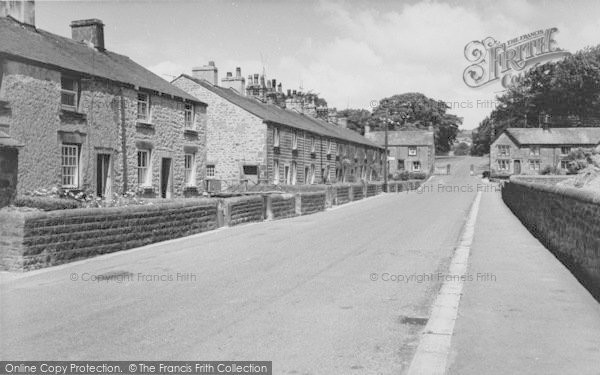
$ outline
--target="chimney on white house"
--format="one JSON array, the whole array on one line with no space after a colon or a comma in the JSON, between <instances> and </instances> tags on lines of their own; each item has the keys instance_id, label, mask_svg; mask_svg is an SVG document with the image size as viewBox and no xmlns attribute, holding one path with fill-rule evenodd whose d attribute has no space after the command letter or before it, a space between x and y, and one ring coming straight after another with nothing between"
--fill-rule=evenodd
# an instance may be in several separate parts
<instances>
[{"instance_id":1,"label":"chimney on white house","mask_svg":"<svg viewBox=\"0 0 600 375\"><path fill-rule=\"evenodd\" d=\"M72 30L72 39L81 42L83 42L92 46L100 51L104 51L104 25L100 19L87 19L85 20L78 20L72 21L70 25Z\"/></svg>"},{"instance_id":2,"label":"chimney on white house","mask_svg":"<svg viewBox=\"0 0 600 375\"><path fill-rule=\"evenodd\" d=\"M225 88L229 88L233 89L241 95L245 95L245 78L242 76L240 67L237 67L235 76L232 75L232 73L228 72L226 77L221 80L221 87Z\"/></svg>"},{"instance_id":3,"label":"chimney on white house","mask_svg":"<svg viewBox=\"0 0 600 375\"><path fill-rule=\"evenodd\" d=\"M218 70L215 65L214 61L209 61L208 65L197 67L192 68L192 76L197 79L202 79L206 81L215 86L218 85Z\"/></svg>"},{"instance_id":4,"label":"chimney on white house","mask_svg":"<svg viewBox=\"0 0 600 375\"><path fill-rule=\"evenodd\" d=\"M35 1L31 0L2 0L0 3L0 16L5 17L9 16L21 23L34 27L35 27Z\"/></svg>"}]
</instances>

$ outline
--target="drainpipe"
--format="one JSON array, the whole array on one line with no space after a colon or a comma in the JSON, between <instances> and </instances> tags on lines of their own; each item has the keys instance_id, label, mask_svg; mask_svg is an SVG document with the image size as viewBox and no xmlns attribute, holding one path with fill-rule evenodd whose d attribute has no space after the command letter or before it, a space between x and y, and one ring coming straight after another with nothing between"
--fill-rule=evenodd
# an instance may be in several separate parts
<instances>
[{"instance_id":1,"label":"drainpipe","mask_svg":"<svg viewBox=\"0 0 600 375\"><path fill-rule=\"evenodd\" d=\"M127 156L126 128L125 115L125 101L123 91L123 87L120 87L120 106L121 128L121 137L122 159L123 189L122 194L124 195L128 190L128 176L127 169L128 171Z\"/></svg>"}]
</instances>

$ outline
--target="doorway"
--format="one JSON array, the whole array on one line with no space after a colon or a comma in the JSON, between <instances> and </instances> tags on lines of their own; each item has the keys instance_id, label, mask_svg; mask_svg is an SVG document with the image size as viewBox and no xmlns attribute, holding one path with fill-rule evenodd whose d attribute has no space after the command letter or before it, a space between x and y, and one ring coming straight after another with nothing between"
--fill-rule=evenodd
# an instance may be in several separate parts
<instances>
[{"instance_id":1,"label":"doorway","mask_svg":"<svg viewBox=\"0 0 600 375\"><path fill-rule=\"evenodd\" d=\"M103 154L99 153L97 156L97 168L96 175L97 179L96 184L97 196L102 198L111 196L111 186L112 186L110 169L110 154Z\"/></svg>"},{"instance_id":2,"label":"doorway","mask_svg":"<svg viewBox=\"0 0 600 375\"><path fill-rule=\"evenodd\" d=\"M521 174L521 164L520 160L514 160L514 174Z\"/></svg>"},{"instance_id":3,"label":"doorway","mask_svg":"<svg viewBox=\"0 0 600 375\"><path fill-rule=\"evenodd\" d=\"M172 161L171 163L171 158L161 158L161 167L160 190L160 194L161 198L171 198L171 188L172 184L171 167Z\"/></svg>"}]
</instances>

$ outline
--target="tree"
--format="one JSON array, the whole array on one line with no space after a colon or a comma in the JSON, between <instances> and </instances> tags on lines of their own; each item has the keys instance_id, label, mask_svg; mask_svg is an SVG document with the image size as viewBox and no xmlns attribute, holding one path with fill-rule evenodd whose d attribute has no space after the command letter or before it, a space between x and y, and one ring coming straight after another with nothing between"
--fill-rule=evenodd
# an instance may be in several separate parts
<instances>
[{"instance_id":1,"label":"tree","mask_svg":"<svg viewBox=\"0 0 600 375\"><path fill-rule=\"evenodd\" d=\"M338 111L338 115L348 118L348 128L357 132L364 135L364 130L366 125L368 125L372 115L370 111L363 109L347 109Z\"/></svg>"},{"instance_id":2,"label":"tree","mask_svg":"<svg viewBox=\"0 0 600 375\"><path fill-rule=\"evenodd\" d=\"M468 155L470 150L470 146L466 143L465 142L461 142L455 147L454 151L454 155L457 156L461 156Z\"/></svg>"},{"instance_id":3,"label":"tree","mask_svg":"<svg viewBox=\"0 0 600 375\"><path fill-rule=\"evenodd\" d=\"M447 109L449 108L445 102L429 98L420 93L406 93L382 99L379 106L374 109L369 123L373 129L379 130L383 130L387 122L389 130L428 129L430 125L435 133L435 140L436 152L444 153L449 151L456 138L459 125L462 124L462 119L454 115L446 113Z\"/></svg>"},{"instance_id":4,"label":"tree","mask_svg":"<svg viewBox=\"0 0 600 375\"><path fill-rule=\"evenodd\" d=\"M492 123L491 118L487 117L482 121L481 121L477 128L473 130L472 135L472 140L471 155L478 156L482 156L489 153L492 135Z\"/></svg>"}]
</instances>

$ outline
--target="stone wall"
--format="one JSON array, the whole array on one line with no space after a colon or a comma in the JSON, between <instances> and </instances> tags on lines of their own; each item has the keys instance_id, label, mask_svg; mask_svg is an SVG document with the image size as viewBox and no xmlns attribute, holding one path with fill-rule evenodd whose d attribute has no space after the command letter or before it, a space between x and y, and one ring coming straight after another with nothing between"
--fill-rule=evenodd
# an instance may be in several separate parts
<instances>
[{"instance_id":1,"label":"stone wall","mask_svg":"<svg viewBox=\"0 0 600 375\"><path fill-rule=\"evenodd\" d=\"M351 187L348 185L341 185L335 187L335 197L333 201L335 205L339 205L347 203L351 201Z\"/></svg>"},{"instance_id":2,"label":"stone wall","mask_svg":"<svg viewBox=\"0 0 600 375\"><path fill-rule=\"evenodd\" d=\"M296 213L302 215L310 214L325 210L326 204L326 192L307 192L298 194L296 198Z\"/></svg>"},{"instance_id":3,"label":"stone wall","mask_svg":"<svg viewBox=\"0 0 600 375\"><path fill-rule=\"evenodd\" d=\"M260 195L254 195L252 196L248 196L232 198L222 199L220 205L223 209L224 224L228 226L232 226L249 222L262 221L265 217L264 198Z\"/></svg>"},{"instance_id":4,"label":"stone wall","mask_svg":"<svg viewBox=\"0 0 600 375\"><path fill-rule=\"evenodd\" d=\"M268 206L267 210L270 214L268 218L271 219L278 219L296 216L296 197L292 194L272 194L267 197L270 201L270 206Z\"/></svg>"},{"instance_id":5,"label":"stone wall","mask_svg":"<svg viewBox=\"0 0 600 375\"><path fill-rule=\"evenodd\" d=\"M352 196L352 200L354 201L359 200L364 198L364 188L363 184L353 184L352 186L351 184Z\"/></svg>"},{"instance_id":6,"label":"stone wall","mask_svg":"<svg viewBox=\"0 0 600 375\"><path fill-rule=\"evenodd\" d=\"M554 185L567 179L575 177L571 175L514 175L510 177L510 181L517 181L533 183L548 185Z\"/></svg>"},{"instance_id":7,"label":"stone wall","mask_svg":"<svg viewBox=\"0 0 600 375\"><path fill-rule=\"evenodd\" d=\"M187 236L217 228L217 200L202 199L170 202L153 205L105 208L79 209L29 213L7 211L0 213L0 269L17 270L28 270L50 266L107 253L128 249L170 239Z\"/></svg>"},{"instance_id":8,"label":"stone wall","mask_svg":"<svg viewBox=\"0 0 600 375\"><path fill-rule=\"evenodd\" d=\"M371 197L379 194L382 192L383 184L384 183L368 183L366 186L366 191L367 197Z\"/></svg>"},{"instance_id":9,"label":"stone wall","mask_svg":"<svg viewBox=\"0 0 600 375\"><path fill-rule=\"evenodd\" d=\"M600 299L600 194L571 187L554 186L511 180L502 187L502 196L505 203L529 230L536 237L565 264L596 297Z\"/></svg>"}]
</instances>

